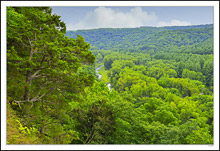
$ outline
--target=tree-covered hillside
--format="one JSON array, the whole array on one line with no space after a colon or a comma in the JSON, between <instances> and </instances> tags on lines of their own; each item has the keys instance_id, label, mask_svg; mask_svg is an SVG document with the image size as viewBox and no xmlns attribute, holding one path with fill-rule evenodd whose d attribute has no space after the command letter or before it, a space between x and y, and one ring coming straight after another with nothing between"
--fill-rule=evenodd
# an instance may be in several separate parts
<instances>
[{"instance_id":1,"label":"tree-covered hillside","mask_svg":"<svg viewBox=\"0 0 220 151\"><path fill-rule=\"evenodd\" d=\"M213 25L205 25L178 27L150 27L111 29L101 29L73 31L66 32L66 24L60 20L60 16L53 14L50 7L7 7L7 144L213 144ZM98 78L97 73L102 74L102 78Z\"/></svg>"},{"instance_id":2,"label":"tree-covered hillside","mask_svg":"<svg viewBox=\"0 0 220 151\"><path fill-rule=\"evenodd\" d=\"M67 31L66 36L73 38L75 38L79 35L83 36L86 42L91 43L91 50L110 50L121 51L140 52L153 51L154 53L165 52L181 52L201 54L205 53L209 54L213 53L213 47L211 47L213 43L213 25L211 24L209 25L183 26L165 27L148 27L132 28L110 29L99 29L87 30L71 31ZM205 50L200 46L202 45L206 46Z\"/></svg>"}]
</instances>

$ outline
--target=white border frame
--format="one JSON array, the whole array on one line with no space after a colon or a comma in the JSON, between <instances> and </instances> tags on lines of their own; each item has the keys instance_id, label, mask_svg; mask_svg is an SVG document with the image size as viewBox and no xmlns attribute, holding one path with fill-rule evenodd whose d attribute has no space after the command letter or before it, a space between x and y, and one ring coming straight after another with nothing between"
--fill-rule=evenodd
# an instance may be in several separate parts
<instances>
[{"instance_id":1,"label":"white border frame","mask_svg":"<svg viewBox=\"0 0 220 151\"><path fill-rule=\"evenodd\" d=\"M134 150L159 150L198 150L219 150L219 88L219 1L1 1L1 63L1 99L1 145L1 149L6 150L31 150L29 149L36 150L90 150L110 150L108 149L117 150L127 150L125 149ZM214 68L214 145L6 145L6 84L6 72L7 74L6 67L6 6L214 6Z\"/></svg>"}]
</instances>

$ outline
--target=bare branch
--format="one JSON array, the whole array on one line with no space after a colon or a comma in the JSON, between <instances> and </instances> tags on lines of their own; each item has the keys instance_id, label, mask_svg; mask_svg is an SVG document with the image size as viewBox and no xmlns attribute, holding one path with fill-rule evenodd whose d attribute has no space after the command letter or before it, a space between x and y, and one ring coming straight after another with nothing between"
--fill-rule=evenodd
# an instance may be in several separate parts
<instances>
[{"instance_id":1,"label":"bare branch","mask_svg":"<svg viewBox=\"0 0 220 151\"><path fill-rule=\"evenodd\" d=\"M14 100L14 102L18 104L20 108L20 103L31 102L32 102L32 103L37 101L41 99L41 98L47 94L47 92L45 93L39 97L37 99L37 95L32 99L29 101L18 101Z\"/></svg>"},{"instance_id":2,"label":"bare branch","mask_svg":"<svg viewBox=\"0 0 220 151\"><path fill-rule=\"evenodd\" d=\"M38 101L39 100L47 94L47 92L45 93L35 100Z\"/></svg>"},{"instance_id":3,"label":"bare branch","mask_svg":"<svg viewBox=\"0 0 220 151\"><path fill-rule=\"evenodd\" d=\"M32 48L32 42L29 37L27 37L30 45Z\"/></svg>"},{"instance_id":4,"label":"bare branch","mask_svg":"<svg viewBox=\"0 0 220 151\"><path fill-rule=\"evenodd\" d=\"M20 103L22 103L22 101L17 101L15 100L13 101L19 105L19 108L21 108ZM25 102L24 100L23 102Z\"/></svg>"},{"instance_id":5,"label":"bare branch","mask_svg":"<svg viewBox=\"0 0 220 151\"><path fill-rule=\"evenodd\" d=\"M35 49L34 51L33 49L33 54L37 52L38 52L39 49Z\"/></svg>"},{"instance_id":6,"label":"bare branch","mask_svg":"<svg viewBox=\"0 0 220 151\"><path fill-rule=\"evenodd\" d=\"M37 99L37 95L38 97L41 91L42 87L41 88L36 96L30 100L29 101L29 97L27 101L17 101L15 100L13 101L19 105L19 108L21 108L20 103L31 102L32 103L31 107L33 107L33 102L34 102L38 101L42 98L49 92L51 92L49 91L55 89L53 88L50 89L39 97ZM50 83L51 83L51 82L50 81Z\"/></svg>"},{"instance_id":7,"label":"bare branch","mask_svg":"<svg viewBox=\"0 0 220 151\"><path fill-rule=\"evenodd\" d=\"M36 75L36 76L32 78L35 79L41 77L39 78L43 78L48 77L43 74L38 74L40 75Z\"/></svg>"},{"instance_id":8,"label":"bare branch","mask_svg":"<svg viewBox=\"0 0 220 151\"><path fill-rule=\"evenodd\" d=\"M31 107L32 109L33 106L33 101Z\"/></svg>"},{"instance_id":9,"label":"bare branch","mask_svg":"<svg viewBox=\"0 0 220 151\"><path fill-rule=\"evenodd\" d=\"M25 42L21 42L23 46L27 47L29 46L23 43Z\"/></svg>"},{"instance_id":10,"label":"bare branch","mask_svg":"<svg viewBox=\"0 0 220 151\"><path fill-rule=\"evenodd\" d=\"M36 75L42 70L39 70L37 71L32 75L31 76L32 79L36 77Z\"/></svg>"}]
</instances>

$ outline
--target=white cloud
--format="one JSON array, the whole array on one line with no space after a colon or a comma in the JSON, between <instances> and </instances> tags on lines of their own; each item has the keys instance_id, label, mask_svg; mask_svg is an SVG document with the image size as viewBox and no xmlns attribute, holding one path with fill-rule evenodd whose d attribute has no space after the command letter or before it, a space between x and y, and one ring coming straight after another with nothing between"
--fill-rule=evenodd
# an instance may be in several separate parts
<instances>
[{"instance_id":1,"label":"white cloud","mask_svg":"<svg viewBox=\"0 0 220 151\"><path fill-rule=\"evenodd\" d=\"M166 22L160 21L157 26L159 27L166 26L184 26L191 25L191 23L186 21L182 21L174 19L169 22Z\"/></svg>"},{"instance_id":2,"label":"white cloud","mask_svg":"<svg viewBox=\"0 0 220 151\"><path fill-rule=\"evenodd\" d=\"M144 26L151 26L156 25L158 17L154 12L148 13L147 11L143 11L141 7L137 7L130 9L130 11L129 12L125 12L117 11L111 8L102 7L98 7L93 11L88 12L86 16L77 24L67 24L67 29L75 30L80 29L85 29L104 28L128 28Z\"/></svg>"}]
</instances>

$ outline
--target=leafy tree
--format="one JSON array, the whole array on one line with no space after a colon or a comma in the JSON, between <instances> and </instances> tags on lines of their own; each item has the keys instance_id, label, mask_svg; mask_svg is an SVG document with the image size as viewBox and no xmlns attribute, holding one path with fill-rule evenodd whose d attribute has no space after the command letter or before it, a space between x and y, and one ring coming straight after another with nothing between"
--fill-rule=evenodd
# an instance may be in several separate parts
<instances>
[{"instance_id":1,"label":"leafy tree","mask_svg":"<svg viewBox=\"0 0 220 151\"><path fill-rule=\"evenodd\" d=\"M112 133L114 130L114 124L115 122L113 118L113 112L112 108L109 104L108 106L108 101L110 100L109 91L105 84L103 83L94 83L93 87L85 89L85 94L81 94L85 97L82 97L81 103L80 107L73 110L74 114L76 114L77 111L77 115L75 115L78 119L78 123L77 128L80 133L80 143L87 144L106 144L110 142L109 138ZM72 143L76 142L77 141L73 140Z\"/></svg>"},{"instance_id":2,"label":"leafy tree","mask_svg":"<svg viewBox=\"0 0 220 151\"><path fill-rule=\"evenodd\" d=\"M191 71L187 69L183 69L182 76L182 78L190 78L188 79L203 81L203 74L200 72Z\"/></svg>"},{"instance_id":3,"label":"leafy tree","mask_svg":"<svg viewBox=\"0 0 220 151\"><path fill-rule=\"evenodd\" d=\"M8 80L10 86L10 81L17 81L17 83L22 83L24 87L23 98L16 98L17 103L35 102L41 100L46 94L50 93L54 90L64 90L66 85L71 86L72 83L66 82L78 78L80 81L79 75L75 74L81 62L93 63L95 58L89 50L89 44L85 43L82 37L78 37L76 40L67 38L64 35L66 27L64 23L60 21L59 16L50 14L52 13L50 8L38 8L28 7L10 8L9 6L7 15L8 25L8 53L7 51L8 59L8 70L9 76ZM17 71L20 72L21 79L11 80L10 78L12 73ZM18 91L9 88L9 94L14 91ZM22 26L20 26L20 17L22 18ZM17 19L16 16L19 16Z\"/></svg>"},{"instance_id":4,"label":"leafy tree","mask_svg":"<svg viewBox=\"0 0 220 151\"><path fill-rule=\"evenodd\" d=\"M7 12L7 77L8 86L7 89L8 96L12 96L11 103L14 102L19 105L20 109L18 110L23 117L22 123L28 126L35 125L41 134L43 134L44 143L68 143L71 137L70 133L66 132L64 124L69 117L65 115L68 111L68 103L74 98L74 94L81 92L87 85L92 85L94 78L93 76L83 73L78 73L77 70L82 64L90 64L95 62L95 56L89 51L90 45L84 41L83 37L80 36L76 39L70 39L65 36L66 28L65 24L59 19L61 17L51 13L51 8L47 7L8 7Z\"/></svg>"}]
</instances>

